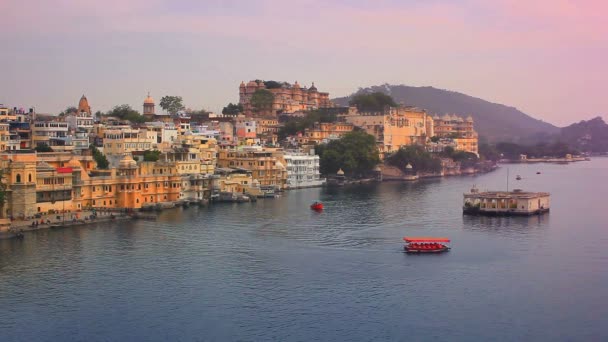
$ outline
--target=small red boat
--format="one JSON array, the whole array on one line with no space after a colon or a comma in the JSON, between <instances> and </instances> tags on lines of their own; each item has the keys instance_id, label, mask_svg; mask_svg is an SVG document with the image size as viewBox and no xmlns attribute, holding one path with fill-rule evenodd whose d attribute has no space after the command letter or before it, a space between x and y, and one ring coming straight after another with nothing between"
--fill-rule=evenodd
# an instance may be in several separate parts
<instances>
[{"instance_id":1,"label":"small red boat","mask_svg":"<svg viewBox=\"0 0 608 342\"><path fill-rule=\"evenodd\" d=\"M310 208L313 210L317 210L318 211L323 210L323 204L321 202L315 201L315 202L311 204Z\"/></svg>"},{"instance_id":2,"label":"small red boat","mask_svg":"<svg viewBox=\"0 0 608 342\"><path fill-rule=\"evenodd\" d=\"M405 244L404 249L406 253L441 253L449 251L450 247L446 245L451 241L447 238L425 237L404 237Z\"/></svg>"}]
</instances>

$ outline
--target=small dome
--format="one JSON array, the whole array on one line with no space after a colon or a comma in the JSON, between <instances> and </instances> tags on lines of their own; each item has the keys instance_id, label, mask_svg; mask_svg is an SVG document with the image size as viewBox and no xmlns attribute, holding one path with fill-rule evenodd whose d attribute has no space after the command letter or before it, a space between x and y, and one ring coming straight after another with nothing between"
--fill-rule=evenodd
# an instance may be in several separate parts
<instances>
[{"instance_id":1,"label":"small dome","mask_svg":"<svg viewBox=\"0 0 608 342\"><path fill-rule=\"evenodd\" d=\"M295 81L294 86L293 84L292 88L300 88L300 86L298 82L299 81Z\"/></svg>"},{"instance_id":2,"label":"small dome","mask_svg":"<svg viewBox=\"0 0 608 342\"><path fill-rule=\"evenodd\" d=\"M344 175L345 174L343 170L341 168L337 171L337 175Z\"/></svg>"},{"instance_id":3,"label":"small dome","mask_svg":"<svg viewBox=\"0 0 608 342\"><path fill-rule=\"evenodd\" d=\"M247 87L257 87L258 85L255 81L251 80L253 81L249 81L247 84Z\"/></svg>"},{"instance_id":4,"label":"small dome","mask_svg":"<svg viewBox=\"0 0 608 342\"><path fill-rule=\"evenodd\" d=\"M441 119L444 120L448 121L451 120L451 119L450 115L446 114L442 116Z\"/></svg>"},{"instance_id":5,"label":"small dome","mask_svg":"<svg viewBox=\"0 0 608 342\"><path fill-rule=\"evenodd\" d=\"M73 158L68 162L68 166L74 168L80 168L81 166L80 162L75 158Z\"/></svg>"},{"instance_id":6,"label":"small dome","mask_svg":"<svg viewBox=\"0 0 608 342\"><path fill-rule=\"evenodd\" d=\"M413 168L411 164L409 163L408 163L405 168L408 169L408 170Z\"/></svg>"},{"instance_id":7,"label":"small dome","mask_svg":"<svg viewBox=\"0 0 608 342\"><path fill-rule=\"evenodd\" d=\"M246 86L243 80L240 85L241 88L244 88Z\"/></svg>"},{"instance_id":8,"label":"small dome","mask_svg":"<svg viewBox=\"0 0 608 342\"><path fill-rule=\"evenodd\" d=\"M126 154L120 161L119 164L119 168L135 168L137 167L137 163L132 157L130 154Z\"/></svg>"},{"instance_id":9,"label":"small dome","mask_svg":"<svg viewBox=\"0 0 608 342\"><path fill-rule=\"evenodd\" d=\"M466 119L467 122L473 122L473 119L471 115L469 115Z\"/></svg>"},{"instance_id":10,"label":"small dome","mask_svg":"<svg viewBox=\"0 0 608 342\"><path fill-rule=\"evenodd\" d=\"M38 162L36 166L38 172L39 171L52 171L56 169L54 168L49 164L47 162L41 161L42 162Z\"/></svg>"},{"instance_id":11,"label":"small dome","mask_svg":"<svg viewBox=\"0 0 608 342\"><path fill-rule=\"evenodd\" d=\"M154 100L149 94L148 92L148 95L146 99L144 100L144 104L154 104Z\"/></svg>"},{"instance_id":12,"label":"small dome","mask_svg":"<svg viewBox=\"0 0 608 342\"><path fill-rule=\"evenodd\" d=\"M316 89L315 85L313 81L312 84L310 88L309 89L310 92L317 92L317 87Z\"/></svg>"}]
</instances>

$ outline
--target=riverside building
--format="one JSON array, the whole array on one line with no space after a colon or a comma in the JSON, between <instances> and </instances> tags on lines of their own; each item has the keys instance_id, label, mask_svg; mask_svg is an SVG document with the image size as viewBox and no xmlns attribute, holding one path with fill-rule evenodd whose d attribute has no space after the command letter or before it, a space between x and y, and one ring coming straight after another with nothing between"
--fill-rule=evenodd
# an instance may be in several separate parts
<instances>
[{"instance_id":1,"label":"riverside building","mask_svg":"<svg viewBox=\"0 0 608 342\"><path fill-rule=\"evenodd\" d=\"M309 154L300 152L285 152L283 157L286 163L287 177L285 188L292 189L314 187L319 187L326 183L326 179L320 177L319 165L320 157L314 154L314 149Z\"/></svg>"}]
</instances>

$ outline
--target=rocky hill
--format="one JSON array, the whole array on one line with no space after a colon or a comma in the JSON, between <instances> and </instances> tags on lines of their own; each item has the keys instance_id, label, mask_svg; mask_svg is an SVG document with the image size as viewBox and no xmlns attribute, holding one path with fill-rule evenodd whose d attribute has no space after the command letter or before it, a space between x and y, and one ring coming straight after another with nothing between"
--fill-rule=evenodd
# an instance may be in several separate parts
<instances>
[{"instance_id":1,"label":"rocky hill","mask_svg":"<svg viewBox=\"0 0 608 342\"><path fill-rule=\"evenodd\" d=\"M544 140L560 132L559 128L550 124L534 118L514 108L500 104L493 103L461 93L429 87L412 87L404 85L391 85L385 84L361 89L350 96L334 99L333 101L340 105L348 105L350 97L360 92L373 92L380 91L389 95L398 103L415 106L426 109L429 113L442 115L448 113L463 116L471 114L475 121L475 126L480 136L491 142L507 141L516 142L531 142Z\"/></svg>"},{"instance_id":2,"label":"rocky hill","mask_svg":"<svg viewBox=\"0 0 608 342\"><path fill-rule=\"evenodd\" d=\"M584 152L608 152L608 125L601 117L597 117L590 120L584 120L561 129L560 136L560 140L577 149Z\"/></svg>"}]
</instances>

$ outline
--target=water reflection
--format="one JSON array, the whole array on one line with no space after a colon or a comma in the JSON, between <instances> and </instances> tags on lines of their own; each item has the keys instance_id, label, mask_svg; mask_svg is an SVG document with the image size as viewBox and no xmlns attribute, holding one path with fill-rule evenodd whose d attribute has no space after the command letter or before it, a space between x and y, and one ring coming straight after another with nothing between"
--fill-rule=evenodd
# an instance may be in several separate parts
<instances>
[{"instance_id":1,"label":"water reflection","mask_svg":"<svg viewBox=\"0 0 608 342\"><path fill-rule=\"evenodd\" d=\"M544 229L548 228L550 223L550 214L542 214L544 215L522 216L514 216L510 217L502 216L479 216L463 215L462 219L464 230L491 232L514 233L522 233L524 234L532 230L541 228Z\"/></svg>"}]
</instances>

